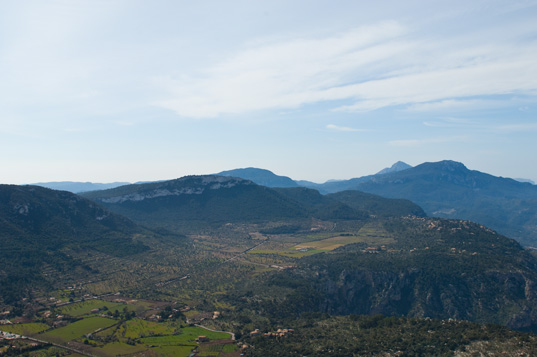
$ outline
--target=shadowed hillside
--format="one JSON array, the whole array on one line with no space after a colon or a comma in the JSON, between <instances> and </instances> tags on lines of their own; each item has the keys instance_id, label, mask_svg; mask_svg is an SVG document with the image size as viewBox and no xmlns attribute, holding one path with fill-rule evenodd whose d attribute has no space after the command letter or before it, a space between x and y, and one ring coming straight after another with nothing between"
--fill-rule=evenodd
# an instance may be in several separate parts
<instances>
[{"instance_id":1,"label":"shadowed hillside","mask_svg":"<svg viewBox=\"0 0 537 357\"><path fill-rule=\"evenodd\" d=\"M49 284L42 274L44 266L68 274L78 269L85 269L64 250L92 250L115 256L126 256L146 251L148 247L134 239L134 235L143 231L129 220L112 213L91 201L66 191L56 191L36 186L0 185L0 237L2 248L0 252L0 276L1 296L8 302L15 300L32 284L45 286Z\"/></svg>"}]
</instances>

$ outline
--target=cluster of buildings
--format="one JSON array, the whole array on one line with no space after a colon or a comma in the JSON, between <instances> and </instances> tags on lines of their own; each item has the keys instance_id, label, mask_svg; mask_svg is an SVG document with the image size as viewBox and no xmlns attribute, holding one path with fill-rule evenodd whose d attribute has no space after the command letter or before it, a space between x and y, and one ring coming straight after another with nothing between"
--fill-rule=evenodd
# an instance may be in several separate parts
<instances>
[{"instance_id":1,"label":"cluster of buildings","mask_svg":"<svg viewBox=\"0 0 537 357\"><path fill-rule=\"evenodd\" d=\"M21 338L21 336L17 334L12 333L3 331L0 331L0 339L4 339L9 340Z\"/></svg>"},{"instance_id":2,"label":"cluster of buildings","mask_svg":"<svg viewBox=\"0 0 537 357\"><path fill-rule=\"evenodd\" d=\"M278 329L277 331L273 332L261 333L259 329L255 329L255 330L250 332L250 336L253 337L257 336L261 336L261 335L268 338L275 337L284 337L294 332L294 329Z\"/></svg>"}]
</instances>

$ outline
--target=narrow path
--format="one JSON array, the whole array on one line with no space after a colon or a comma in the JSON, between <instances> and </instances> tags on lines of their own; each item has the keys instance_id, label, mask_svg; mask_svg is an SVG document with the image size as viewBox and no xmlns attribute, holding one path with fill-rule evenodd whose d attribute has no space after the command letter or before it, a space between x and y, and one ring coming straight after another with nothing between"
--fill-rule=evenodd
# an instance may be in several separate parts
<instances>
[{"instance_id":1,"label":"narrow path","mask_svg":"<svg viewBox=\"0 0 537 357\"><path fill-rule=\"evenodd\" d=\"M40 343L50 345L57 347L86 356L94 357L98 357L94 355L71 347L56 343L48 341L42 340L32 337L25 336L21 336L21 338Z\"/></svg>"},{"instance_id":2,"label":"narrow path","mask_svg":"<svg viewBox=\"0 0 537 357\"><path fill-rule=\"evenodd\" d=\"M235 340L235 335L233 332L229 331L225 331L212 329L202 325L198 324L193 324L194 326L202 328L212 332L226 333L231 335L233 337L230 339ZM189 324L191 323L187 317L186 320L187 324Z\"/></svg>"},{"instance_id":3,"label":"narrow path","mask_svg":"<svg viewBox=\"0 0 537 357\"><path fill-rule=\"evenodd\" d=\"M224 331L212 329L202 325L196 324L193 325L207 330L212 332L225 333L229 334L233 337L230 339L235 340L235 334L232 332L228 331Z\"/></svg>"},{"instance_id":4,"label":"narrow path","mask_svg":"<svg viewBox=\"0 0 537 357\"><path fill-rule=\"evenodd\" d=\"M236 259L240 256L245 254L250 251L268 242L268 238L267 240L263 241L260 243L239 253L236 255L222 262L222 264L224 264L228 262Z\"/></svg>"}]
</instances>

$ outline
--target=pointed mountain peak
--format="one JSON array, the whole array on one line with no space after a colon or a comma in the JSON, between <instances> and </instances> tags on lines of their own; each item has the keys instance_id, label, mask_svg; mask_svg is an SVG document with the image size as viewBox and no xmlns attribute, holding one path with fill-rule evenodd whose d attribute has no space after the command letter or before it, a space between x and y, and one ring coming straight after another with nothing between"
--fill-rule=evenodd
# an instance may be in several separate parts
<instances>
[{"instance_id":1,"label":"pointed mountain peak","mask_svg":"<svg viewBox=\"0 0 537 357\"><path fill-rule=\"evenodd\" d=\"M391 166L392 167L386 168L378 172L377 173L376 175L380 175L389 173L396 172L412 168L412 166L405 163L401 161L398 161Z\"/></svg>"}]
</instances>

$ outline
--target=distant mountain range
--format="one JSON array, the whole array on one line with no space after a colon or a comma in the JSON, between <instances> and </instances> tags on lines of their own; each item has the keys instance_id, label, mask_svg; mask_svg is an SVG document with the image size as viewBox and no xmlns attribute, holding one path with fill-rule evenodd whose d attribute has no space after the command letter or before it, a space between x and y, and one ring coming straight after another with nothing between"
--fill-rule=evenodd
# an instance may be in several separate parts
<instances>
[{"instance_id":1,"label":"distant mountain range","mask_svg":"<svg viewBox=\"0 0 537 357\"><path fill-rule=\"evenodd\" d=\"M101 190L113 188L131 183L127 182L99 183L85 182L61 181L63 182L49 182L33 183L33 185L44 187L56 190L68 191L74 193L89 192L87 191Z\"/></svg>"},{"instance_id":2,"label":"distant mountain range","mask_svg":"<svg viewBox=\"0 0 537 357\"><path fill-rule=\"evenodd\" d=\"M308 183L314 186L319 185L308 181L295 181L289 177L277 175L270 171L265 169L251 167L229 170L220 172L213 175L231 177L236 177L249 180L259 185L269 187L310 187ZM62 190L77 193L109 189L125 185L133 184L129 182L100 183L84 182L63 181L59 182L43 182L30 184L57 190ZM382 170L376 174L380 174L398 171L412 167L400 161L390 167ZM152 183L148 181L137 182L134 184L145 183ZM342 181L340 180L332 180L335 181Z\"/></svg>"},{"instance_id":3,"label":"distant mountain range","mask_svg":"<svg viewBox=\"0 0 537 357\"><path fill-rule=\"evenodd\" d=\"M507 178L497 177L477 171L470 170L460 163L452 161L443 161L434 163L426 163L401 171L369 177L365 179L352 179L338 186L328 183L321 186L319 190L326 193L339 191L341 187L371 193L389 198L404 198L416 203L422 207L428 215L449 218L465 219L480 223L492 228L527 245L537 245L537 186Z\"/></svg>"},{"instance_id":4,"label":"distant mountain range","mask_svg":"<svg viewBox=\"0 0 537 357\"><path fill-rule=\"evenodd\" d=\"M447 160L434 163L426 163L413 167L401 161L372 175L343 180L330 180L322 184L305 181L294 181L289 177L277 175L268 170L256 168L247 168L224 171L216 175L221 176L241 178L269 188L290 188L305 187L317 190L323 194L327 194L351 190L370 193L389 198L398 198L410 200L423 208L427 215L471 220L486 225L527 245L537 246L537 186L523 180L498 177L467 169L463 164ZM104 184L66 182L64 183L43 183L44 186L76 192L92 191L124 185L123 182ZM258 208L251 207L247 215L254 217L253 211L262 215Z\"/></svg>"},{"instance_id":5,"label":"distant mountain range","mask_svg":"<svg viewBox=\"0 0 537 357\"><path fill-rule=\"evenodd\" d=\"M50 289L60 277L64 283L72 276L85 277L97 269L85 259L96 254L101 262L121 259L143 262L147 253L166 249L179 243L163 244L163 236L153 232L193 233L237 227L266 236L263 240L267 245L286 241L299 231L303 240L329 240L333 238L352 237L351 242L326 251L293 259L284 255L279 259L293 263L293 268L261 271L235 285L221 297L223 303L243 308L272 320L299 317L307 313L401 315L415 317L450 318L503 324L516 329L537 330L537 261L530 251L522 248L516 241L505 237L482 225L462 220L426 217L421 207L407 199L381 197L375 194L352 190L322 194L316 190L303 187L270 188L236 176L205 175L184 177L167 181L126 185L106 190L87 192L80 195L33 186L0 185L0 299L5 303L15 303L35 289ZM488 212L503 215L503 221L511 224L509 212L524 204L528 207L528 214L517 214L526 222L532 223L534 186L469 170L462 163L442 161L370 176L368 180L358 183L358 189L381 192L385 195L406 195L431 206L442 204L449 209L465 204L471 209L462 212L469 215L493 207ZM329 222L321 235L312 236L312 222ZM279 253L261 250L257 259L267 259ZM216 234L210 238L216 243L223 237ZM110 269L112 265L100 264L98 269Z\"/></svg>"},{"instance_id":6,"label":"distant mountain range","mask_svg":"<svg viewBox=\"0 0 537 357\"><path fill-rule=\"evenodd\" d=\"M322 194L327 194L351 190L370 193L384 197L407 199L421 206L429 216L433 216L471 220L488 226L526 245L537 246L537 185L508 178L497 177L467 168L461 163L447 160L434 163L426 163L413 167L400 161L389 168L381 170L377 174L344 180L331 180L321 184L305 181L296 181L298 185L318 190ZM274 176L266 174L265 170L259 170L265 178ZM256 176L252 171L258 169L250 169L250 177ZM236 171L235 175L240 177L241 171ZM275 179L272 184L277 185Z\"/></svg>"},{"instance_id":7,"label":"distant mountain range","mask_svg":"<svg viewBox=\"0 0 537 357\"><path fill-rule=\"evenodd\" d=\"M107 190L87 192L82 195L103 205L112 211L126 216L138 223L152 227L181 229L196 222L202 224L213 223L269 221L274 220L301 220L313 218L324 219L363 219L369 217L371 208L372 212L387 210L401 215L416 214L424 214L420 207L406 200L390 200L368 194L368 201L382 201L374 208L354 204L350 205L342 202L336 198L320 194L318 191L302 187L280 188L269 188L241 178L210 175L204 176L187 176L179 179L155 183L129 185Z\"/></svg>"},{"instance_id":8,"label":"distant mountain range","mask_svg":"<svg viewBox=\"0 0 537 357\"><path fill-rule=\"evenodd\" d=\"M368 181L377 176L402 171L413 167L401 161L398 161L390 167L382 170L375 174L347 180L329 180L322 184L315 183L308 181L296 181L299 185L319 190L322 193L329 193L338 192L346 190L352 190L356 184Z\"/></svg>"}]
</instances>

